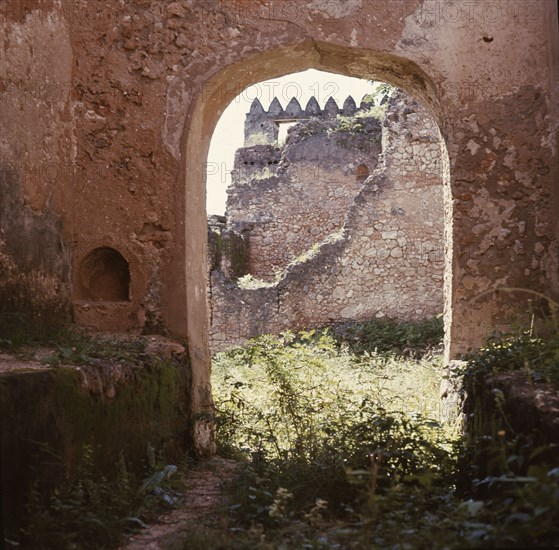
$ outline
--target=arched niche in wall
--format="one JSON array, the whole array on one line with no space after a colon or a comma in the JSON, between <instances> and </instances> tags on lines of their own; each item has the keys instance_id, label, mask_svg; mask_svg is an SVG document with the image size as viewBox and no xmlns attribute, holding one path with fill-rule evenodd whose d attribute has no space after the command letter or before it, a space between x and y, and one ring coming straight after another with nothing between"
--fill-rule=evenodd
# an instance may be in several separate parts
<instances>
[{"instance_id":1,"label":"arched niche in wall","mask_svg":"<svg viewBox=\"0 0 559 550\"><path fill-rule=\"evenodd\" d=\"M81 300L92 301L123 302L130 300L130 270L128 262L119 251L109 247L100 247L92 250L84 257L79 266L77 280L76 297Z\"/></svg>"}]
</instances>

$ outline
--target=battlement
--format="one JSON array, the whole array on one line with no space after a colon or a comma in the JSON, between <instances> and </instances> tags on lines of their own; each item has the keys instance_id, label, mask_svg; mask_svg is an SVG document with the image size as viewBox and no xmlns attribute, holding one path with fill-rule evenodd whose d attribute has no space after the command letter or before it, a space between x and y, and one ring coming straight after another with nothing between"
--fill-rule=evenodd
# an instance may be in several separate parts
<instances>
[{"instance_id":1,"label":"battlement","mask_svg":"<svg viewBox=\"0 0 559 550\"><path fill-rule=\"evenodd\" d=\"M307 120L312 117L327 119L334 118L338 115L352 116L370 109L374 104L369 95L365 95L362 99L359 108L350 94L345 100L341 108L331 96L322 109L314 96L309 99L304 109L294 96L284 109L277 97L273 99L266 112L258 98L254 99L245 120L245 146L275 144L278 138L280 124Z\"/></svg>"}]
</instances>

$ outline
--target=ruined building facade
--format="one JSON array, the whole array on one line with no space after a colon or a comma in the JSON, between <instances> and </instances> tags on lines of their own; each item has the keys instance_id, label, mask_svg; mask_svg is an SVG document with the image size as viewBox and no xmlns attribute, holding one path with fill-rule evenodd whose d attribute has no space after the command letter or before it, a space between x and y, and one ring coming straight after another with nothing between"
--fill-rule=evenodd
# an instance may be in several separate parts
<instances>
[{"instance_id":1,"label":"ruined building facade","mask_svg":"<svg viewBox=\"0 0 559 550\"><path fill-rule=\"evenodd\" d=\"M293 260L307 251L313 243L319 243L332 233L341 229L348 210L365 180L377 165L381 147L381 134L380 121L375 116L366 116L371 104L365 104L359 111L352 97L347 98L341 110L331 97L322 110L313 96L303 111L296 98L292 98L284 110L276 97L266 113L257 98L253 103L245 121L245 146L237 151L231 185L228 191L226 213L228 226L241 233L250 234L250 244L248 248L248 272L256 277L271 280ZM280 124L297 123L296 127L289 129L289 137L285 146L277 144Z\"/></svg>"},{"instance_id":2,"label":"ruined building facade","mask_svg":"<svg viewBox=\"0 0 559 550\"><path fill-rule=\"evenodd\" d=\"M192 371L190 408L197 413L211 412L207 255L204 165L215 124L230 100L251 84L311 68L389 83L414 96L430 111L439 126L444 143L445 305L446 359L480 345L490 328L503 326L527 311L532 294L496 292L502 288L522 288L559 298L559 192L558 185L559 36L557 2L524 0L471 1L397 0L338 1L306 0L112 0L5 0L0 3L1 109L0 156L1 238L21 272L35 269L57 280L71 298L75 321L104 330L166 331L187 341ZM198 449L210 448L211 426L200 413L192 433Z\"/></svg>"},{"instance_id":3,"label":"ruined building facade","mask_svg":"<svg viewBox=\"0 0 559 550\"><path fill-rule=\"evenodd\" d=\"M210 270L211 341L214 352L258 334L308 328L332 323L385 318L416 321L443 313L444 228L442 171L441 167L442 145L437 125L425 108L403 92L395 92L382 119L372 116L370 103L357 109L353 98L348 98L341 110L331 98L322 111L313 97L303 112L294 98L284 111L276 98L266 113L257 99L246 116L245 147L237 151L232 184L228 191L226 226L210 228ZM247 273L269 282L255 289L236 286L235 278ZM277 124L287 118L293 122L285 145L277 144Z\"/></svg>"}]
</instances>

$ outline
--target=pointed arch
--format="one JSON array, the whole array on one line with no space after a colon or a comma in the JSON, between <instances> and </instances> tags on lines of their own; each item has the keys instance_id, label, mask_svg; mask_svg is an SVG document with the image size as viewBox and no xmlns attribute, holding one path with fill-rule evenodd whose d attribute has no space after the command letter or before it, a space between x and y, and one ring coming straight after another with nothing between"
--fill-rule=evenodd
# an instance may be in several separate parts
<instances>
[{"instance_id":1,"label":"pointed arch","mask_svg":"<svg viewBox=\"0 0 559 550\"><path fill-rule=\"evenodd\" d=\"M176 309L174 317L186 324L182 329L189 341L192 372L192 411L197 414L212 411L210 376L210 356L208 344L208 310L206 294L206 240L207 222L205 208L205 194L204 162L207 158L211 137L221 114L232 99L231 89L239 93L247 87L258 82L313 68L328 72L365 79L380 80L401 88L424 104L434 117L446 142L445 117L435 83L415 62L387 53L309 40L289 46L280 47L248 57L224 68L209 79L189 109L182 137L182 176L184 184L184 217L186 221L184 238L186 253L185 277L186 311ZM445 148L443 154L445 194L446 233L451 234L452 212L448 155ZM202 421L194 428L196 445L203 447L211 438L212 425ZM450 300L450 271L452 263L452 251L450 245L446 251L445 302ZM448 337L451 321L451 310L446 306L447 355L450 344Z\"/></svg>"}]
</instances>

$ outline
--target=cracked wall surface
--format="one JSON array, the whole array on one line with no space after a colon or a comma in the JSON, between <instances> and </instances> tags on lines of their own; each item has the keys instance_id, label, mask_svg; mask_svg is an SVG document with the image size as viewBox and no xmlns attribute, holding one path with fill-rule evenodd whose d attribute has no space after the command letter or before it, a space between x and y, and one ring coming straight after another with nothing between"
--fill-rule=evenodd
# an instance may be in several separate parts
<instances>
[{"instance_id":1,"label":"cracked wall surface","mask_svg":"<svg viewBox=\"0 0 559 550\"><path fill-rule=\"evenodd\" d=\"M529 295L494 293L502 285L540 291L558 299L558 189L557 140L559 99L557 4L551 0L440 1L430 0L335 0L133 0L97 1L81 0L5 0L0 4L2 125L0 154L11 173L21 174L20 189L14 191L35 214L50 211L51 242L58 240L67 252L47 252L70 271L69 286L80 261L93 249L107 246L120 252L130 266L130 302L121 312L92 302L87 313L76 303L76 318L105 329L141 329L150 322L188 340L193 372L193 407L210 408L208 326L206 291L206 232L204 167L212 131L225 106L249 84L311 68L387 82L405 90L426 105L438 122L449 153L446 195L446 351L448 358L480 344L487 331L526 310ZM56 174L53 178L28 179L46 163ZM16 232L5 231L7 241L14 242Z\"/></svg>"}]
</instances>

